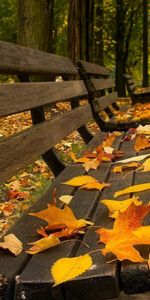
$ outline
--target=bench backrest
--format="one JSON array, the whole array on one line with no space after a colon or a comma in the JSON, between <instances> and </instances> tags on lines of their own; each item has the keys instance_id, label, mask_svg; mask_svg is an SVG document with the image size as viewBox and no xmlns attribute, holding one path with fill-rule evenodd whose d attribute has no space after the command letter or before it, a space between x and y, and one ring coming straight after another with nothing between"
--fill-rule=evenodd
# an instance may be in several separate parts
<instances>
[{"instance_id":1,"label":"bench backrest","mask_svg":"<svg viewBox=\"0 0 150 300\"><path fill-rule=\"evenodd\" d=\"M0 83L0 117L6 116L30 110L33 123L31 127L16 134L10 137L0 139L0 182L3 182L27 165L33 162L42 155L45 160L56 176L62 171L64 167L53 147L54 146L73 131L78 130L86 142L90 141L92 136L84 125L92 119L92 113L88 101L84 101L84 105L80 105L80 99L87 99L88 93L83 81L72 79L79 74L69 58L46 53L36 50L23 47L17 45L4 42L0 42L0 74L15 74L22 77L23 80L28 79L30 75L64 75L68 77L71 75L71 79L66 81L58 82L48 82ZM71 103L70 111L48 120L45 119L44 107L48 105L55 104L63 101L67 101Z\"/></svg>"},{"instance_id":2,"label":"bench backrest","mask_svg":"<svg viewBox=\"0 0 150 300\"><path fill-rule=\"evenodd\" d=\"M125 79L126 87L130 97L131 95L132 97L132 95L135 90L135 84L132 76L128 74L124 74L123 76Z\"/></svg>"},{"instance_id":3,"label":"bench backrest","mask_svg":"<svg viewBox=\"0 0 150 300\"><path fill-rule=\"evenodd\" d=\"M102 66L86 62L87 61L78 61L77 64L78 69L82 79L83 79L89 93L89 99L95 119L100 128L103 129L103 121L98 113L104 110L108 113L109 117L110 115L111 117L112 113L109 109L109 105L114 105L116 109L117 108L116 101L118 97L118 92L117 94L115 83L115 79L110 77L110 73L107 68Z\"/></svg>"}]
</instances>

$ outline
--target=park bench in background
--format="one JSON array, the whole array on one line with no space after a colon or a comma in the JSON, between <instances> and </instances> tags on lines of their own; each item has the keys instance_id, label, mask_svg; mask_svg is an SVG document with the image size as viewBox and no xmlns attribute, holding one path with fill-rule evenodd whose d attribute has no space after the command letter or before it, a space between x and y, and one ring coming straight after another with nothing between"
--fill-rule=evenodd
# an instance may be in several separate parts
<instances>
[{"instance_id":1,"label":"park bench in background","mask_svg":"<svg viewBox=\"0 0 150 300\"><path fill-rule=\"evenodd\" d=\"M118 99L117 87L116 87L114 79L110 77L110 73L107 68L95 64L89 63L85 61L77 61L77 65L82 78L84 81L89 93L89 99L95 119L100 128L105 131L122 130L126 130L132 127L136 127L140 124L144 125L150 123L150 118L146 118L142 120L137 121L133 121L131 117L128 121L119 121L119 118L116 118L116 113L118 114L120 112L126 113L129 108L132 108L127 104L119 108L117 103ZM103 113L107 116L107 120L104 118ZM109 108L113 105L113 110Z\"/></svg>"},{"instance_id":2,"label":"park bench in background","mask_svg":"<svg viewBox=\"0 0 150 300\"><path fill-rule=\"evenodd\" d=\"M133 77L132 76L128 74L124 74L124 76L128 93L132 100L132 104L141 103L143 103L150 102L150 87L136 87L134 81Z\"/></svg>"},{"instance_id":3,"label":"park bench in background","mask_svg":"<svg viewBox=\"0 0 150 300\"><path fill-rule=\"evenodd\" d=\"M87 129L86 124L93 118L91 109L88 103L88 92L82 80L70 80L69 76L76 77L77 71L69 59L3 42L0 42L0 73L5 74L15 74L25 81L29 80L29 75L59 75L64 76L69 80L60 82L31 82L4 84L0 84L0 115L5 116L28 110L32 112L33 126L9 138L2 138L0 142L0 181L3 182L30 163L35 161L41 154L57 177L49 189L28 211L38 211L47 207L47 203L51 203L53 190L57 188L57 197L66 194L74 195L69 205L78 219L83 218L89 219L101 226L111 226L107 209L99 203L100 199L111 198L114 192L135 183L149 181L147 174L131 174L123 181L123 175L111 174L112 162L102 163L98 170L92 170L87 173L100 181L111 182L111 187L106 189L102 192L98 190L81 190L61 183L76 176L87 174L81 165L71 165L66 167L61 162L53 147L74 130L78 130L87 144L86 150L91 151L103 141L106 133L98 132L93 138ZM72 243L66 243L32 256L24 251L19 255L15 257L11 254L3 250L0 251L0 271L1 277L0 299L10 300L14 299L41 300L55 299L60 300L86 300L115 298L120 299L130 299L129 296L119 296L120 290L130 293L142 293L149 290L149 271L146 264L120 263L116 261L108 265L106 259L100 252L96 252L93 256L95 266L76 279L52 288L53 281L49 269L58 258L72 256L77 256L88 252L86 246L75 239ZM25 212L21 219L8 231L15 234L23 243L24 250L28 248L27 243L39 239L35 230L45 223ZM60 102L65 101L72 103L70 110L50 120L45 120L44 106ZM115 139L113 146L126 152L126 156L137 155L133 149L133 141L122 143L123 134ZM98 236L94 233L95 229L89 229L82 239L90 245L90 250L98 248ZM146 202L148 192L143 193ZM58 201L58 205L62 207L62 203ZM143 299L143 294L137 298ZM84 103L79 102L84 98Z\"/></svg>"}]
</instances>

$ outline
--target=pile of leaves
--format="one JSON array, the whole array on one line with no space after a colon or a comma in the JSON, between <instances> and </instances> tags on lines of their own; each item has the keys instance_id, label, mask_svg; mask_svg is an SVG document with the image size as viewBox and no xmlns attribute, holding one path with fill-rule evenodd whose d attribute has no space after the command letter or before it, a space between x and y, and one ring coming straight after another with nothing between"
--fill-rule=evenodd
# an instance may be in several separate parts
<instances>
[{"instance_id":1,"label":"pile of leaves","mask_svg":"<svg viewBox=\"0 0 150 300\"><path fill-rule=\"evenodd\" d=\"M150 103L144 103L146 104L138 103L136 104L130 108L125 112L120 110L119 111L115 111L113 112L115 116L115 121L120 122L137 121L143 120L146 119L150 119Z\"/></svg>"}]
</instances>

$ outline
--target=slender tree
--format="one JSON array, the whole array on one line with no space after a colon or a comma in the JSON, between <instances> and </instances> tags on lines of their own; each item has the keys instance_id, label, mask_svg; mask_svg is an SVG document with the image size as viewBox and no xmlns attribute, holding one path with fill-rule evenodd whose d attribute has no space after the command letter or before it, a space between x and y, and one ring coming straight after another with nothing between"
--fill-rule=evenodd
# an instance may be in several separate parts
<instances>
[{"instance_id":1,"label":"slender tree","mask_svg":"<svg viewBox=\"0 0 150 300\"><path fill-rule=\"evenodd\" d=\"M94 61L99 64L102 65L104 64L104 60L103 45L103 11L103 0L96 0L95 5L95 38L94 57Z\"/></svg>"},{"instance_id":2,"label":"slender tree","mask_svg":"<svg viewBox=\"0 0 150 300\"><path fill-rule=\"evenodd\" d=\"M149 82L148 67L148 0L143 0L143 84L142 84L144 87L149 86Z\"/></svg>"}]
</instances>

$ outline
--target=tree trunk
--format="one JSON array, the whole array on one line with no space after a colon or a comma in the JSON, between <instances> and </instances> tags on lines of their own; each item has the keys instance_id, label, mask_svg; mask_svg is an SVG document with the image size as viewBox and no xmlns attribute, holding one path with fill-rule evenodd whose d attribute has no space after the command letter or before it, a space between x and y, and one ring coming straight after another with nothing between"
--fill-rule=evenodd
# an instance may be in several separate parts
<instances>
[{"instance_id":1,"label":"tree trunk","mask_svg":"<svg viewBox=\"0 0 150 300\"><path fill-rule=\"evenodd\" d=\"M94 53L95 58L95 62L101 65L105 64L104 63L103 58L103 0L97 0L95 6L95 25L96 29L95 34L95 55Z\"/></svg>"},{"instance_id":2,"label":"tree trunk","mask_svg":"<svg viewBox=\"0 0 150 300\"><path fill-rule=\"evenodd\" d=\"M145 87L149 86L149 82L148 67L148 2L147 0L143 0L143 84L141 84Z\"/></svg>"},{"instance_id":3,"label":"tree trunk","mask_svg":"<svg viewBox=\"0 0 150 300\"><path fill-rule=\"evenodd\" d=\"M93 31L94 9L94 0L70 0L69 12L68 27L68 53L73 62L75 62L79 59L87 60L88 61L92 61L93 59Z\"/></svg>"},{"instance_id":4,"label":"tree trunk","mask_svg":"<svg viewBox=\"0 0 150 300\"><path fill-rule=\"evenodd\" d=\"M124 58L124 45L125 35L124 37L125 31L125 15L126 11L124 5L124 1L122 0L116 0L116 83L119 97L124 97L125 95L125 85L123 77L123 75L125 72L125 68L124 61L123 56Z\"/></svg>"},{"instance_id":5,"label":"tree trunk","mask_svg":"<svg viewBox=\"0 0 150 300\"><path fill-rule=\"evenodd\" d=\"M53 35L53 1L55 0L18 0L18 36L17 38L18 44L45 51L52 51L53 47L52 39Z\"/></svg>"}]
</instances>

